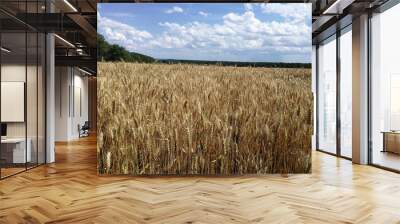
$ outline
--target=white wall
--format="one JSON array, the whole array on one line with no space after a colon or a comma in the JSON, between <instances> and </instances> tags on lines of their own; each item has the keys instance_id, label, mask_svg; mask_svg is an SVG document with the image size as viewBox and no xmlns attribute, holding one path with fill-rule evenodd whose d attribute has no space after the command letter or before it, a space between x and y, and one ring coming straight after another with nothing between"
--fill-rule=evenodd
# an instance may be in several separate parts
<instances>
[{"instance_id":1,"label":"white wall","mask_svg":"<svg viewBox=\"0 0 400 224\"><path fill-rule=\"evenodd\" d=\"M88 78L83 76L81 72L79 72L77 76L77 70L75 70L74 81L73 86L74 84L74 90L75 90L73 94L75 94L73 97L75 101L75 105L73 109L75 110L75 113L73 113L73 119L71 120L72 124L71 134L73 138L77 138L79 137L78 128L78 124L82 126L86 120L87 122L88 120ZM78 100L80 100L81 112L79 110L79 104ZM76 97L80 94L80 99ZM80 91L80 93L77 92Z\"/></svg>"},{"instance_id":2,"label":"white wall","mask_svg":"<svg viewBox=\"0 0 400 224\"><path fill-rule=\"evenodd\" d=\"M32 74L32 71L35 70L35 75L36 73L36 67L30 66L26 68L25 64L21 65L22 64L3 64L1 67L1 76L2 74L1 81L3 82L14 81L21 82L25 82L26 70L27 68L28 74ZM10 137L25 137L25 130L26 122L7 122L7 136ZM30 97L36 97L36 92L34 93L29 93L28 91L27 96ZM29 121L34 120L29 116L32 114L28 114L28 119ZM7 110L7 108L0 108L3 110ZM30 128L33 125L29 125ZM28 137L30 137L29 134Z\"/></svg>"},{"instance_id":3,"label":"white wall","mask_svg":"<svg viewBox=\"0 0 400 224\"><path fill-rule=\"evenodd\" d=\"M1 65L2 75L2 82L22 82L26 83L26 107L22 106L20 113L27 113L26 121L18 122L7 122L7 137L11 138L15 137L19 138L27 136L31 143L30 147L32 151L32 161L35 162L38 157L40 163L44 163L45 143L44 134L45 136L45 128L44 130L45 123L44 108L45 104L44 101L45 97L44 80L43 81L44 76L41 66L37 67L36 66L14 63L5 63ZM1 110L8 113L13 113L13 111L6 111L14 109L10 107L2 107ZM2 94L2 98L7 97Z\"/></svg>"},{"instance_id":4,"label":"white wall","mask_svg":"<svg viewBox=\"0 0 400 224\"><path fill-rule=\"evenodd\" d=\"M83 125L88 119L88 78L81 72L78 69L70 67L56 67L56 75L55 108L56 123L55 140L58 141L67 141L79 138L78 125ZM81 114L77 105L81 105ZM78 102L80 93L80 96L81 103Z\"/></svg>"},{"instance_id":5,"label":"white wall","mask_svg":"<svg viewBox=\"0 0 400 224\"><path fill-rule=\"evenodd\" d=\"M67 141L69 138L69 122L68 124L69 118L69 97L68 95L70 82L69 67L56 67L55 70L55 141Z\"/></svg>"},{"instance_id":6,"label":"white wall","mask_svg":"<svg viewBox=\"0 0 400 224\"><path fill-rule=\"evenodd\" d=\"M1 66L2 72L1 71L2 77L2 81L20 81L25 82L25 77L26 73L25 68L26 70L25 64L21 65L15 64L4 64Z\"/></svg>"},{"instance_id":7,"label":"white wall","mask_svg":"<svg viewBox=\"0 0 400 224\"><path fill-rule=\"evenodd\" d=\"M23 65L17 64L3 64L1 67L1 81L18 81L25 82L26 68L24 63ZM12 123L7 123L7 137L25 137L25 122L10 122ZM7 110L7 108L0 108L3 110Z\"/></svg>"}]
</instances>

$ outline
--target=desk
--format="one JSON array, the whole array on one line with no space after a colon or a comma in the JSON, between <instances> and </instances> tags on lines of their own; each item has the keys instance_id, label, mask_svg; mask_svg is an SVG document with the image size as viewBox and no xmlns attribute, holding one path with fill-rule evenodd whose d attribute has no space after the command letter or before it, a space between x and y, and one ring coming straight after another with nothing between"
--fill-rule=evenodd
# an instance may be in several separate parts
<instances>
[{"instance_id":1,"label":"desk","mask_svg":"<svg viewBox=\"0 0 400 224\"><path fill-rule=\"evenodd\" d=\"M383 151L381 152L390 152L400 154L400 131L387 131L383 132L380 133L383 133Z\"/></svg>"},{"instance_id":2,"label":"desk","mask_svg":"<svg viewBox=\"0 0 400 224\"><path fill-rule=\"evenodd\" d=\"M26 142L28 143L26 153L25 150L25 138L8 138L4 139L1 139L1 147L2 152L1 153L2 159L3 159L8 163L18 164L22 163L31 162L31 145L32 143L30 138L28 138Z\"/></svg>"}]
</instances>

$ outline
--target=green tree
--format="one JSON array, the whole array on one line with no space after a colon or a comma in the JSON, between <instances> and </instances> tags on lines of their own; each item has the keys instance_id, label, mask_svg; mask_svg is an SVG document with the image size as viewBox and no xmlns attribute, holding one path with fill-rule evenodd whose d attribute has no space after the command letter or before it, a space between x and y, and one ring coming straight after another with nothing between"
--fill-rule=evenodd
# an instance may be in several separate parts
<instances>
[{"instance_id":1,"label":"green tree","mask_svg":"<svg viewBox=\"0 0 400 224\"><path fill-rule=\"evenodd\" d=\"M98 34L97 37L97 60L100 61L104 61L108 51L109 51L110 45L107 43L102 35Z\"/></svg>"},{"instance_id":2,"label":"green tree","mask_svg":"<svg viewBox=\"0 0 400 224\"><path fill-rule=\"evenodd\" d=\"M116 61L135 62L148 63L152 63L156 61L154 58L141 54L127 51L126 49L116 44L110 45L101 34L97 34L97 44L98 50L97 48L98 53L97 60L100 61Z\"/></svg>"}]
</instances>

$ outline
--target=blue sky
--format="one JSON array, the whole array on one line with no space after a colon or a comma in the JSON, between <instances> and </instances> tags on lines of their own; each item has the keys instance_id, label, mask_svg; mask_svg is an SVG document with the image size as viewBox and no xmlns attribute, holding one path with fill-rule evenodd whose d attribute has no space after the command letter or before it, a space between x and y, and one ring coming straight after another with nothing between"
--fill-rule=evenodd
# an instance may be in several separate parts
<instances>
[{"instance_id":1,"label":"blue sky","mask_svg":"<svg viewBox=\"0 0 400 224\"><path fill-rule=\"evenodd\" d=\"M108 42L121 45L131 51L144 54L161 59L176 59L209 60L262 62L266 61L277 62L302 62L309 63L311 59L311 4L244 3L225 3L221 4L209 3L192 4L162 3L113 3L101 3L98 8L98 32L102 34Z\"/></svg>"}]
</instances>

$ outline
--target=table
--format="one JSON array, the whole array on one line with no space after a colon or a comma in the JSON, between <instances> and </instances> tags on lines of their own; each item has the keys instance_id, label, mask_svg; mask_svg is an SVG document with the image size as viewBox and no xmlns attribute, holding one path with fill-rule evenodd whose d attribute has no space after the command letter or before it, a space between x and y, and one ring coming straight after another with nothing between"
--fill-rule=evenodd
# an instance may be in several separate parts
<instances>
[{"instance_id":1,"label":"table","mask_svg":"<svg viewBox=\"0 0 400 224\"><path fill-rule=\"evenodd\" d=\"M400 154L400 131L384 131L380 133L383 133L383 148L382 152L390 152L398 154Z\"/></svg>"}]
</instances>

